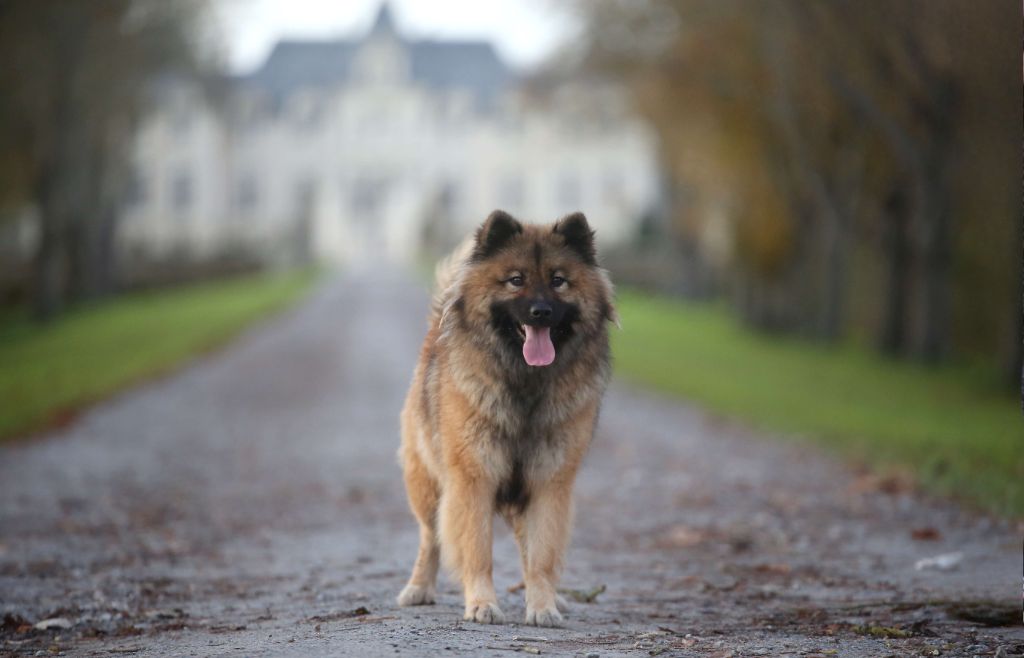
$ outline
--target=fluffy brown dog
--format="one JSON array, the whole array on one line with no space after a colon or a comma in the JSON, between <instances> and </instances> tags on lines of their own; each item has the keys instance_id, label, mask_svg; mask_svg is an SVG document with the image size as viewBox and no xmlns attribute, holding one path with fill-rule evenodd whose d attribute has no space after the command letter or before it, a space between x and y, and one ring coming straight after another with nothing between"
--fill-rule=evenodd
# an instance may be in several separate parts
<instances>
[{"instance_id":1,"label":"fluffy brown dog","mask_svg":"<svg viewBox=\"0 0 1024 658\"><path fill-rule=\"evenodd\" d=\"M420 549L409 582L397 599L401 606L433 603L440 556L461 580L465 593L465 619L486 623L503 623L492 579L492 524L496 511L511 524L520 552L526 595L526 623L542 626L559 625L561 618L556 587L571 528L573 479L591 440L610 370L607 321L616 322L610 280L597 265L593 235L585 217L577 212L547 226L521 224L503 211L494 211L471 239L438 270L438 289L429 320L429 328L402 413L402 441L400 454L410 505L420 524Z\"/></svg>"}]
</instances>

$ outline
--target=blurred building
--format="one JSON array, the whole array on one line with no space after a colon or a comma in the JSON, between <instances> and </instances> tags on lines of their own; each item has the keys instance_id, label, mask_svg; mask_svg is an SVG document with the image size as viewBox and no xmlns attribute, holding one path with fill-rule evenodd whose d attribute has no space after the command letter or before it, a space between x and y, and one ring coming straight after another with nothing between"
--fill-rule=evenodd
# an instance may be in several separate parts
<instances>
[{"instance_id":1,"label":"blurred building","mask_svg":"<svg viewBox=\"0 0 1024 658\"><path fill-rule=\"evenodd\" d=\"M655 203L658 178L653 139L645 125L630 116L624 96L600 84L528 85L511 73L488 42L412 41L398 33L386 4L369 32L356 40L280 42L257 71L231 81L226 96L217 102L185 82L163 85L158 108L141 130L136 147L136 181L120 234L125 246L157 256L185 251L199 256L238 247L278 259L303 251L328 262L348 262L367 255L407 261L427 242L440 249L452 244L498 206L531 221L548 221L576 209L586 212L607 243L630 236L634 222Z\"/></svg>"}]
</instances>

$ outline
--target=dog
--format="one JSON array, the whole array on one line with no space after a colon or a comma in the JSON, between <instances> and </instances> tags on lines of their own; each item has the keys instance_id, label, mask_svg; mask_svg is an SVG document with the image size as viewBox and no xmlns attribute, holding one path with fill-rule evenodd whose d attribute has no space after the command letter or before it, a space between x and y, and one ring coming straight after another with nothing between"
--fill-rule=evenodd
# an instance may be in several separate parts
<instances>
[{"instance_id":1,"label":"dog","mask_svg":"<svg viewBox=\"0 0 1024 658\"><path fill-rule=\"evenodd\" d=\"M618 324L609 275L598 266L593 233L584 214L576 212L548 225L526 225L498 209L439 267L428 329L401 416L401 445L399 456L411 510L419 522L420 544L410 579L398 597L399 606L433 604L441 559L463 584L465 619L482 623L504 623L492 579L492 524L497 513L511 526L520 552L528 625L560 626L565 605L556 590L570 533L573 512L572 491L576 473L591 442L610 371L608 323Z\"/></svg>"}]
</instances>

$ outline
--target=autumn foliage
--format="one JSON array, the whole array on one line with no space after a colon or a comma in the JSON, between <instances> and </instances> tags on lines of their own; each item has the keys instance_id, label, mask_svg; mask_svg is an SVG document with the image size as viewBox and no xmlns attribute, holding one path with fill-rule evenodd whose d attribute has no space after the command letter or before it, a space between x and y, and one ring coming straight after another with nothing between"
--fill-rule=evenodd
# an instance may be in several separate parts
<instances>
[{"instance_id":1,"label":"autumn foliage","mask_svg":"<svg viewBox=\"0 0 1024 658\"><path fill-rule=\"evenodd\" d=\"M1019 380L1021 299L1021 13L1015 3L909 0L891 1L597 0L576 5L586 25L582 49L584 66L623 81L660 138L669 187L666 229L681 247L679 257L695 261L707 293L729 296L745 319L757 326L834 340L852 335L872 342L887 353L935 362L954 355L985 358Z\"/></svg>"}]
</instances>

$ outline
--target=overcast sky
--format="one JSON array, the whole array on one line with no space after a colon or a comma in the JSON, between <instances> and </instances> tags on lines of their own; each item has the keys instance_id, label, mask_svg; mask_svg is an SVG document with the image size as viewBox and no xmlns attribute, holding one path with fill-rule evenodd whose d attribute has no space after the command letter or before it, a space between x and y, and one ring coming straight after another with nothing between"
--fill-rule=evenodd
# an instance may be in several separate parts
<instances>
[{"instance_id":1,"label":"overcast sky","mask_svg":"<svg viewBox=\"0 0 1024 658\"><path fill-rule=\"evenodd\" d=\"M395 21L401 33L417 38L452 39L486 39L492 41L506 62L517 68L527 68L539 62L573 33L574 22L566 10L558 8L557 0L389 0ZM381 0L218 0L219 23L225 38L227 63L232 72L246 72L259 65L275 42L282 38L329 38L361 35L370 26L381 4Z\"/></svg>"}]
</instances>

